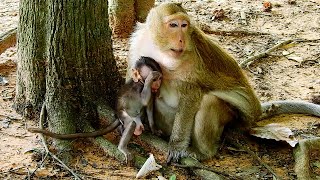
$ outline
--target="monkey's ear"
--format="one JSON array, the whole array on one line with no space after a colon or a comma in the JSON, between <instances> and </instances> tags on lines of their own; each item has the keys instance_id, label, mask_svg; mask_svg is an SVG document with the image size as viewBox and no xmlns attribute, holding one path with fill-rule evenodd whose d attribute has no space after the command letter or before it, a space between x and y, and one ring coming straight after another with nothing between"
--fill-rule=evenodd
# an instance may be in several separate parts
<instances>
[{"instance_id":1,"label":"monkey's ear","mask_svg":"<svg viewBox=\"0 0 320 180\"><path fill-rule=\"evenodd\" d=\"M142 78L138 70L136 69L132 69L132 75L131 76L134 82L139 82L137 81L142 80Z\"/></svg>"}]
</instances>

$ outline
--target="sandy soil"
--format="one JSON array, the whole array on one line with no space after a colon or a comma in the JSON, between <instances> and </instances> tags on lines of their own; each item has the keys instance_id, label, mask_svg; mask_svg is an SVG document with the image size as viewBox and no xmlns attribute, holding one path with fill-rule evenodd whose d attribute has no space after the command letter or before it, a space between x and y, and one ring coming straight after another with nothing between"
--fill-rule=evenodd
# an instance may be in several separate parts
<instances>
[{"instance_id":1,"label":"sandy soil","mask_svg":"<svg viewBox=\"0 0 320 180\"><path fill-rule=\"evenodd\" d=\"M265 33L265 35L237 36L219 35L211 35L240 62L249 57L262 52L287 39L303 39L308 41L293 43L273 52L271 56L259 60L249 66L245 71L251 83L262 102L273 100L300 99L311 102L313 96L320 96L320 0L301 1L297 0L290 4L287 0L270 1L273 6L270 12L262 11L262 1L236 0L224 0L210 1L193 0L182 3L196 22L200 22L215 31L232 31L239 30ZM0 76L5 78L10 82L5 85L0 85L0 169L0 179L17 179L28 178L43 158L41 141L39 137L26 131L26 126L36 126L35 122L23 120L12 108L15 88L16 66L17 57L15 47L9 49L0 56ZM74 170L85 179L134 179L137 169L125 166L109 157L87 140L77 140L75 144L76 156L70 166ZM267 170L250 155L228 144L224 144L216 157L209 161L203 162L208 166L245 179L272 179L271 173ZM293 149L286 143L252 137L247 137L248 142L246 145L253 151L283 179L295 179ZM297 115L283 115L261 122L261 125L276 122L293 130L296 137L301 139L320 135L319 118ZM18 6L19 0L0 0L0 34L17 26L18 18ZM45 178L54 179L58 178L72 179L72 176L49 157L34 174L35 179ZM123 73L126 66L127 50L127 39L114 39L114 52L119 66ZM136 150L145 157L150 152L154 153L157 160L164 165L164 155L149 147L136 137L129 147ZM198 179L195 175L182 168L174 168L171 174L163 174L167 178L173 174L177 174L177 179ZM319 152L312 152L311 168L320 179L320 165ZM215 11L223 9L225 15L222 19L215 18ZM292 54L295 60L291 60L281 54L286 51ZM148 179L155 178L164 171L159 171L146 177ZM118 136L113 134L105 137L117 141ZM245 14L245 19L241 18L241 14Z\"/></svg>"}]
</instances>

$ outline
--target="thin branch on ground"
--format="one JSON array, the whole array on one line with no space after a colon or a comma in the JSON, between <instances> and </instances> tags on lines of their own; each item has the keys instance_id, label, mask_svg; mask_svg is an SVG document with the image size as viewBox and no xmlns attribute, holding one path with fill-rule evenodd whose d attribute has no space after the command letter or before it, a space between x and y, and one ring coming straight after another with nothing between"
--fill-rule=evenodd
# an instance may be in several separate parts
<instances>
[{"instance_id":1,"label":"thin branch on ground","mask_svg":"<svg viewBox=\"0 0 320 180\"><path fill-rule=\"evenodd\" d=\"M243 146L237 141L230 139L228 142L232 144L234 146L239 149L241 149L245 151L249 154L263 166L277 179L279 179L279 177L274 171L271 167L261 160L261 158L256 155L257 154L253 152L253 151L248 148Z\"/></svg>"},{"instance_id":2,"label":"thin branch on ground","mask_svg":"<svg viewBox=\"0 0 320 180\"><path fill-rule=\"evenodd\" d=\"M30 175L30 177L34 177L33 176L35 173L40 167L44 165L44 163L48 156L48 153L46 152L45 156L42 160L40 164L38 164L36 168Z\"/></svg>"},{"instance_id":3,"label":"thin branch on ground","mask_svg":"<svg viewBox=\"0 0 320 180\"><path fill-rule=\"evenodd\" d=\"M312 42L316 43L320 41L320 39L302 39L299 38L294 40L296 42Z\"/></svg>"},{"instance_id":4,"label":"thin branch on ground","mask_svg":"<svg viewBox=\"0 0 320 180\"><path fill-rule=\"evenodd\" d=\"M233 30L229 31L225 30L212 30L208 25L204 24L200 24L200 27L202 31L208 34L211 34L225 36L253 36L266 35L270 35L269 33L257 32L253 31L241 30Z\"/></svg>"},{"instance_id":5,"label":"thin branch on ground","mask_svg":"<svg viewBox=\"0 0 320 180\"><path fill-rule=\"evenodd\" d=\"M46 139L43 134L40 134L40 137L41 139L46 152L48 154L54 159L58 162L59 162L59 164L67 170L73 175L75 179L80 180L82 179L71 169L66 165L65 165L63 161L58 158L57 156L50 152L46 142ZM46 108L45 103L43 103L40 114L39 127L41 129L43 129L43 122L46 117Z\"/></svg>"},{"instance_id":6,"label":"thin branch on ground","mask_svg":"<svg viewBox=\"0 0 320 180\"><path fill-rule=\"evenodd\" d=\"M242 180L242 178L240 177L234 176L230 174L228 174L222 171L217 170L213 168L208 167L203 165L188 165L176 164L172 164L175 166L185 168L196 168L205 170L213 172L229 178L229 179L238 180Z\"/></svg>"},{"instance_id":7,"label":"thin branch on ground","mask_svg":"<svg viewBox=\"0 0 320 180\"><path fill-rule=\"evenodd\" d=\"M266 51L259 54L251 57L247 59L240 63L240 66L243 68L245 68L248 64L253 62L254 61L264 57L266 57L273 51L279 48L291 43L292 42L294 41L291 39L289 40L287 40L282 42L267 50Z\"/></svg>"},{"instance_id":8,"label":"thin branch on ground","mask_svg":"<svg viewBox=\"0 0 320 180\"><path fill-rule=\"evenodd\" d=\"M320 150L320 137L315 137L317 138L308 139L299 141L299 142L298 146L294 149L295 167L295 172L297 175L297 179L301 180L308 179L315 179L312 177L312 173L310 169L310 151L315 150Z\"/></svg>"},{"instance_id":9,"label":"thin branch on ground","mask_svg":"<svg viewBox=\"0 0 320 180\"><path fill-rule=\"evenodd\" d=\"M1 54L9 48L15 45L17 40L16 35L17 37L17 28L14 28L0 35L0 54Z\"/></svg>"}]
</instances>

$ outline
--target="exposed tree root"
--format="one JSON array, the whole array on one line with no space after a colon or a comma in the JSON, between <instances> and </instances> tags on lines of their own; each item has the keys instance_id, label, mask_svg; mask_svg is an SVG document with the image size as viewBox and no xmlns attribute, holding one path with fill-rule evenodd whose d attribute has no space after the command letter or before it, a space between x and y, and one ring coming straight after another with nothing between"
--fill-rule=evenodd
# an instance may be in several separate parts
<instances>
[{"instance_id":1,"label":"exposed tree root","mask_svg":"<svg viewBox=\"0 0 320 180\"><path fill-rule=\"evenodd\" d=\"M294 149L295 165L295 172L297 175L297 179L301 180L310 179L315 179L312 174L311 170L310 169L310 160L309 154L311 150L320 150L320 137L318 137L316 138L308 139L299 141L299 142L298 146Z\"/></svg>"},{"instance_id":2,"label":"exposed tree root","mask_svg":"<svg viewBox=\"0 0 320 180\"><path fill-rule=\"evenodd\" d=\"M81 178L66 165L65 165L63 161L58 158L57 156L50 152L47 145L46 140L43 134L40 134L40 137L41 139L46 152L46 156L49 155L58 162L59 162L59 164L67 170L73 175L75 179L81 180ZM44 120L46 117L46 107L44 102L41 109L39 124L39 128L42 129L43 129L43 124ZM36 170L30 175L30 176L34 174Z\"/></svg>"},{"instance_id":3,"label":"exposed tree root","mask_svg":"<svg viewBox=\"0 0 320 180\"><path fill-rule=\"evenodd\" d=\"M256 60L260 59L261 58L266 57L273 51L285 45L289 44L294 41L291 39L292 40L287 40L282 42L267 50L266 51L259 54L251 57L247 59L240 63L240 66L243 68L247 67L248 65L249 64Z\"/></svg>"},{"instance_id":4,"label":"exposed tree root","mask_svg":"<svg viewBox=\"0 0 320 180\"><path fill-rule=\"evenodd\" d=\"M96 137L93 142L102 148L109 156L113 157L119 161L121 162L125 162L125 157L123 153L118 150L117 146L102 137ZM108 119L110 122L108 123L112 123L114 120L115 122L115 114L113 109L109 106L102 103L99 103L97 107L98 115L99 113L99 118L104 119ZM139 168L142 167L142 166L146 160L146 158L139 156L135 155L133 162L134 166ZM96 130L92 127L92 126L87 123L84 127L84 131L87 132L91 132Z\"/></svg>"},{"instance_id":5,"label":"exposed tree root","mask_svg":"<svg viewBox=\"0 0 320 180\"><path fill-rule=\"evenodd\" d=\"M119 161L124 162L125 162L125 156L118 150L117 146L107 140L103 137L99 136L100 137L95 137L93 142L99 146L109 155L113 157ZM82 129L86 132L91 132L95 131L95 129L87 123L83 128L85 129Z\"/></svg>"},{"instance_id":6,"label":"exposed tree root","mask_svg":"<svg viewBox=\"0 0 320 180\"><path fill-rule=\"evenodd\" d=\"M14 28L0 35L0 54L1 54L9 48L15 45L16 43L17 37L16 39L17 32L17 28Z\"/></svg>"},{"instance_id":7,"label":"exposed tree root","mask_svg":"<svg viewBox=\"0 0 320 180\"><path fill-rule=\"evenodd\" d=\"M193 163L190 163L186 162L190 159L185 159L187 158L183 159L182 160L185 165L179 164L174 164L174 166L186 168L201 169L216 173L222 175L226 177L228 177L228 179L237 180L242 180L242 178L228 174L224 172L217 170L213 168L212 168L202 165L199 161L198 165L197 165Z\"/></svg>"},{"instance_id":8,"label":"exposed tree root","mask_svg":"<svg viewBox=\"0 0 320 180\"><path fill-rule=\"evenodd\" d=\"M195 159L188 157L181 159L181 162L184 167L188 167L192 168L193 172L197 175L201 177L202 179L206 179L210 180L215 179L223 179L220 175L216 174L219 172L217 171L215 172L211 170L213 169L208 168L204 168L205 166ZM163 152L167 152L168 150L168 143L165 142L165 141L158 137L147 133L144 133L140 136L143 141L144 141L155 147L157 149ZM226 175L224 172L224 174L220 173L222 175Z\"/></svg>"}]
</instances>

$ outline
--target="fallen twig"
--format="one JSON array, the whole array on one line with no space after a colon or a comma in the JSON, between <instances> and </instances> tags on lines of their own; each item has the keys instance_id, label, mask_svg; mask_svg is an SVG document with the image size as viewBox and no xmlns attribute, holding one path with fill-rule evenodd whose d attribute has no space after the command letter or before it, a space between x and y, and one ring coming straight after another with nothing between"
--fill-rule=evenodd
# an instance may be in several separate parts
<instances>
[{"instance_id":1,"label":"fallen twig","mask_svg":"<svg viewBox=\"0 0 320 180\"><path fill-rule=\"evenodd\" d=\"M212 30L208 25L204 24L200 24L200 29L204 32L208 34L220 35L225 36L250 36L265 35L269 35L271 34L260 32L251 31L243 30L233 30L229 31L223 30Z\"/></svg>"},{"instance_id":2,"label":"fallen twig","mask_svg":"<svg viewBox=\"0 0 320 180\"><path fill-rule=\"evenodd\" d=\"M289 40L287 40L280 43L269 49L264 52L257 55L251 57L247 59L240 63L240 66L243 68L247 66L247 64L252 62L256 60L261 58L266 57L273 51L285 45L289 44L294 41L291 39Z\"/></svg>"},{"instance_id":3,"label":"fallen twig","mask_svg":"<svg viewBox=\"0 0 320 180\"><path fill-rule=\"evenodd\" d=\"M40 137L41 139L46 152L48 154L54 159L60 163L60 165L70 172L74 177L76 179L81 180L81 178L66 165L64 164L62 160L59 159L59 158L49 151L48 147L46 143L46 140L43 134L40 134ZM39 127L41 129L43 129L43 122L46 117L46 108L45 103L43 103L40 114Z\"/></svg>"},{"instance_id":4,"label":"fallen twig","mask_svg":"<svg viewBox=\"0 0 320 180\"><path fill-rule=\"evenodd\" d=\"M30 177L34 177L33 176L38 169L43 165L48 156L48 153L46 152L45 156L42 160L41 163L37 165L36 169L30 174Z\"/></svg>"},{"instance_id":5,"label":"fallen twig","mask_svg":"<svg viewBox=\"0 0 320 180\"><path fill-rule=\"evenodd\" d=\"M298 39L300 38L293 40L296 42L319 42L320 40L320 39Z\"/></svg>"},{"instance_id":6,"label":"fallen twig","mask_svg":"<svg viewBox=\"0 0 320 180\"><path fill-rule=\"evenodd\" d=\"M210 34L225 36L254 36L265 35L269 35L271 34L260 32L251 31L241 30L234 30L230 31L222 30L215 30L205 29L206 28L202 29L205 33Z\"/></svg>"},{"instance_id":7,"label":"fallen twig","mask_svg":"<svg viewBox=\"0 0 320 180\"><path fill-rule=\"evenodd\" d=\"M1 54L9 48L15 45L16 43L17 28L14 28L0 35L0 54Z\"/></svg>"},{"instance_id":8,"label":"fallen twig","mask_svg":"<svg viewBox=\"0 0 320 180\"><path fill-rule=\"evenodd\" d=\"M294 149L295 165L295 172L297 175L297 179L301 180L308 179L315 179L312 177L312 173L310 171L310 161L309 152L312 150L319 150L320 148L320 137L315 138L309 139L299 141L299 142L298 146Z\"/></svg>"},{"instance_id":9,"label":"fallen twig","mask_svg":"<svg viewBox=\"0 0 320 180\"><path fill-rule=\"evenodd\" d=\"M257 55L251 57L247 59L240 63L240 66L243 68L248 67L252 62L261 58L269 56L271 52L279 48L291 43L292 42L316 42L320 41L320 39L301 39L297 38L299 39L293 39L284 41L267 50L264 52ZM274 54L273 56L275 56Z\"/></svg>"},{"instance_id":10,"label":"fallen twig","mask_svg":"<svg viewBox=\"0 0 320 180\"><path fill-rule=\"evenodd\" d=\"M242 178L228 174L224 172L218 170L205 166L200 163L199 165L188 165L176 164L172 164L175 166L185 168L196 168L205 170L213 172L229 178L230 179L238 180L242 180Z\"/></svg>"},{"instance_id":11,"label":"fallen twig","mask_svg":"<svg viewBox=\"0 0 320 180\"><path fill-rule=\"evenodd\" d=\"M244 150L249 154L263 166L276 178L274 179L279 179L279 177L277 175L270 166L263 162L260 157L259 157L252 151L248 148L241 145L238 141L230 140L229 143L230 143L237 148L240 149Z\"/></svg>"}]
</instances>

